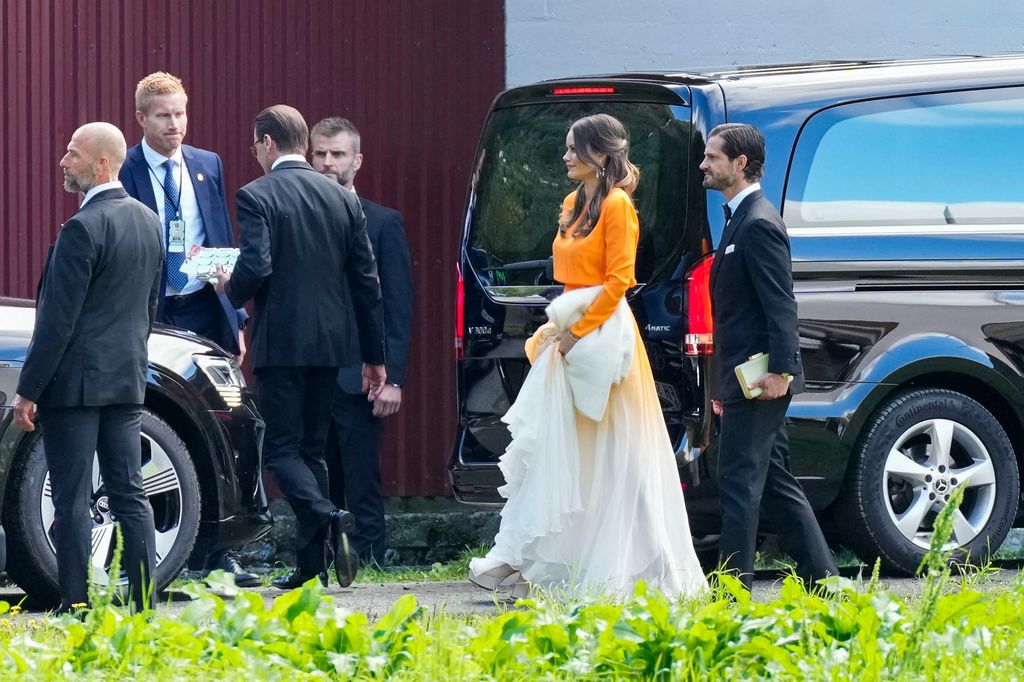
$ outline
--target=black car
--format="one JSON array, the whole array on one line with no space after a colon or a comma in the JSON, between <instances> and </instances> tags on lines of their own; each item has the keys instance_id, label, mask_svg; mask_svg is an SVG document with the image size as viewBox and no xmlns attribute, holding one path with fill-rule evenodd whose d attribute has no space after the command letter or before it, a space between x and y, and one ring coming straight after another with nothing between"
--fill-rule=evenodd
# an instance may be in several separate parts
<instances>
[{"instance_id":1,"label":"black car","mask_svg":"<svg viewBox=\"0 0 1024 682\"><path fill-rule=\"evenodd\" d=\"M272 522L261 478L261 452L264 424L240 369L228 354L206 339L179 329L157 325L150 337L146 398L142 417L143 483L153 509L156 529L156 588L165 588L193 556L196 568L210 551L236 546L266 534ZM47 467L38 430L28 434L13 424L12 402L34 323L33 301L0 298L0 508L7 537L7 573L28 595L44 605L58 604L57 568L52 535L54 519ZM105 580L115 546L114 523L96 465L91 506L94 523L92 533L93 579Z\"/></svg>"},{"instance_id":2,"label":"black car","mask_svg":"<svg viewBox=\"0 0 1024 682\"><path fill-rule=\"evenodd\" d=\"M707 362L714 342L708 295L708 273L724 223L721 194L705 192L698 169L709 130L724 122L746 122L761 128L767 140L764 193L782 212L791 238L806 391L795 398L788 413L792 449L790 465L832 533L869 563L879 556L890 571L913 572L929 543L935 517L957 487L965 493L955 518L951 546L976 559L999 546L1016 518L1020 493L1019 460L1024 449L1024 177L1024 56L888 61L829 62L670 73L637 73L548 81L503 92L493 104L479 143L460 252L456 332L459 428L451 465L454 494L465 503L500 503L498 459L510 439L502 418L528 371L522 343L544 320L544 305L562 290L551 278L549 259L560 201L571 190L561 159L568 125L581 116L604 111L621 119L631 134L631 157L643 171L636 196L641 228L636 274L639 284L627 294L646 344L686 493L692 531L701 553L713 557L719 524L715 485L717 423L706 395Z\"/></svg>"}]
</instances>

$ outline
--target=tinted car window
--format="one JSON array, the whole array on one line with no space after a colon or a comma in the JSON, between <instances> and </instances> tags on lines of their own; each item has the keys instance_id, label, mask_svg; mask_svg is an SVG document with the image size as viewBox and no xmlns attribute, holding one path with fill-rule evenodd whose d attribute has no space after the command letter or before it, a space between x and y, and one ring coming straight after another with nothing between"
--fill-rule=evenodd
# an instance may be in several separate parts
<instances>
[{"instance_id":1,"label":"tinted car window","mask_svg":"<svg viewBox=\"0 0 1024 682\"><path fill-rule=\"evenodd\" d=\"M1024 189L1019 170L1024 153L1024 89L1014 88L895 98L840 106L815 114L802 132L795 152L784 212L788 227L897 226L931 226L951 224L997 225L1024 223Z\"/></svg>"},{"instance_id":2,"label":"tinted car window","mask_svg":"<svg viewBox=\"0 0 1024 682\"><path fill-rule=\"evenodd\" d=\"M561 203L574 186L567 178L563 160L566 133L573 120L595 113L608 113L618 118L629 130L632 161L642 169L635 200L639 214L641 231L636 272L638 282L646 282L666 263L680 239L686 211L686 178L692 164L689 159L690 137L689 108L643 103L567 102L554 104L530 105L495 111L484 132L471 197L467 256L480 278L490 286L517 286L547 283L543 264L550 255Z\"/></svg>"}]
</instances>

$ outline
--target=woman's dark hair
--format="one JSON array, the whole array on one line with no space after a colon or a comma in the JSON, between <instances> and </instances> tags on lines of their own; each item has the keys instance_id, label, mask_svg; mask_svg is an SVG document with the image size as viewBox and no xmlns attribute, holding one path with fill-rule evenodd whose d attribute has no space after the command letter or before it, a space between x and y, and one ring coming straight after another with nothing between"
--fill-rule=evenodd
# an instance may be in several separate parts
<instances>
[{"instance_id":1,"label":"woman's dark hair","mask_svg":"<svg viewBox=\"0 0 1024 682\"><path fill-rule=\"evenodd\" d=\"M747 181L752 182L759 181L763 175L763 168L765 160L765 143L763 135L757 128L748 124L733 123L716 126L709 135L708 139L718 136L721 140L724 153L731 160L743 155L747 156L747 164L744 170L744 176Z\"/></svg>"},{"instance_id":2,"label":"woman's dark hair","mask_svg":"<svg viewBox=\"0 0 1024 682\"><path fill-rule=\"evenodd\" d=\"M572 236L585 236L596 226L600 213L600 206L613 187L621 187L631 197L639 180L640 170L628 159L629 143L625 128L619 120L607 114L597 114L578 119L571 127L576 154L582 162L598 167L598 186L594 197L587 197L582 182L578 187L574 206L568 215L563 215L559 222L560 233L564 236L583 214L583 219L572 231ZM603 166L597 160L601 154L607 157Z\"/></svg>"},{"instance_id":3,"label":"woman's dark hair","mask_svg":"<svg viewBox=\"0 0 1024 682\"><path fill-rule=\"evenodd\" d=\"M285 105L275 105L265 109L258 114L254 121L254 129L257 139L261 139L265 135L269 135L283 154L291 153L305 154L308 147L308 127L300 112L291 106Z\"/></svg>"}]
</instances>

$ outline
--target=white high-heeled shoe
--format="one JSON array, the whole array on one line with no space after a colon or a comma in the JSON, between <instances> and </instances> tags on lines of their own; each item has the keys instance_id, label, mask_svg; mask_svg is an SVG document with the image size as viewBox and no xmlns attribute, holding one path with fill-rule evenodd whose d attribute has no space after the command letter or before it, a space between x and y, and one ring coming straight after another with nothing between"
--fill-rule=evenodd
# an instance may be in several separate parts
<instances>
[{"instance_id":1,"label":"white high-heeled shoe","mask_svg":"<svg viewBox=\"0 0 1024 682\"><path fill-rule=\"evenodd\" d=\"M485 558L476 558L470 561L468 580L481 588L492 591L504 588L512 588L519 577L519 571L505 563L495 563Z\"/></svg>"},{"instance_id":2,"label":"white high-heeled shoe","mask_svg":"<svg viewBox=\"0 0 1024 682\"><path fill-rule=\"evenodd\" d=\"M521 575L517 575L517 580L512 586L510 593L510 598L514 600L529 598L531 593L531 587L529 582L523 579Z\"/></svg>"}]
</instances>

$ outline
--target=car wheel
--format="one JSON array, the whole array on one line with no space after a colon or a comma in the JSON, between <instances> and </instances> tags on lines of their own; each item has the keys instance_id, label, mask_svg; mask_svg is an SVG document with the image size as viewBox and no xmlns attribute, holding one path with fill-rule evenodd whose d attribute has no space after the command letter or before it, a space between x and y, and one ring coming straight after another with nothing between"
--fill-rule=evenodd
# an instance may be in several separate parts
<instances>
[{"instance_id":1,"label":"car wheel","mask_svg":"<svg viewBox=\"0 0 1024 682\"><path fill-rule=\"evenodd\" d=\"M155 583L158 590L165 588L182 569L196 541L200 516L200 491L195 468L185 445L168 424L144 408L141 423L143 484L153 509L156 534L156 560ZM10 551L7 573L32 598L47 607L59 604L56 557L53 540L54 509L50 495L49 476L41 437L35 435L28 440L13 464L8 482L5 506L5 523ZM98 465L94 459L90 511L93 517L91 569L94 582L108 583L107 572L116 547L115 522L111 515ZM125 583L123 575L118 577L118 583Z\"/></svg>"},{"instance_id":2,"label":"car wheel","mask_svg":"<svg viewBox=\"0 0 1024 682\"><path fill-rule=\"evenodd\" d=\"M952 534L945 548L956 562L982 561L1004 541L1015 517L1020 486L1016 459L1008 436L993 415L973 399L951 390L927 389L902 394L885 404L868 423L854 453L838 503L836 517L846 544L870 565L879 557L885 570L902 574L914 574L930 545L934 521L956 488L963 488L963 499L953 518Z\"/></svg>"}]
</instances>

